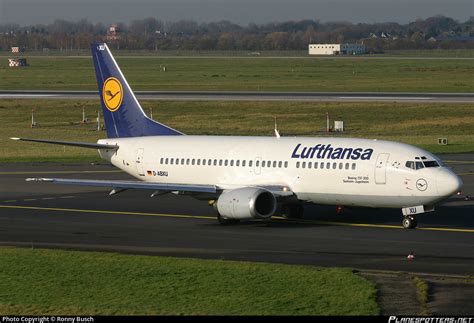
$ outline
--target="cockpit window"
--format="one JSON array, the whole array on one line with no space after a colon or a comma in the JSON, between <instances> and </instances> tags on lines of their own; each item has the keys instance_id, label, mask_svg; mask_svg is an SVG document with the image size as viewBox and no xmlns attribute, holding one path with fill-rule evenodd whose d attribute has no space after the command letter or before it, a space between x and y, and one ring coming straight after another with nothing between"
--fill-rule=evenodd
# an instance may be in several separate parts
<instances>
[{"instance_id":1,"label":"cockpit window","mask_svg":"<svg viewBox=\"0 0 474 323\"><path fill-rule=\"evenodd\" d=\"M424 168L440 167L443 166L442 162L437 160L427 160L427 157L424 156L420 157L415 157L415 161L406 161L405 167L415 170L418 170Z\"/></svg>"},{"instance_id":2,"label":"cockpit window","mask_svg":"<svg viewBox=\"0 0 474 323\"><path fill-rule=\"evenodd\" d=\"M423 162L425 167L429 168L430 167L440 167L440 166L437 161L425 161Z\"/></svg>"},{"instance_id":3,"label":"cockpit window","mask_svg":"<svg viewBox=\"0 0 474 323\"><path fill-rule=\"evenodd\" d=\"M431 160L430 162L412 161L407 161L405 165L406 167L414 170L418 170L427 167L438 167L436 166L429 164L430 166L426 166L427 163L431 163ZM432 161L435 163L437 162Z\"/></svg>"}]
</instances>

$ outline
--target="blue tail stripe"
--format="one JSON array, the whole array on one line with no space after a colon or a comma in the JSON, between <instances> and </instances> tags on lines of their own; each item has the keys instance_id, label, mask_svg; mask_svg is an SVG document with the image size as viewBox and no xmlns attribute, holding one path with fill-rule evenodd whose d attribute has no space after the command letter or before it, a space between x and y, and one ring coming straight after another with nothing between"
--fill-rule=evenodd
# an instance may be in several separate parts
<instances>
[{"instance_id":1,"label":"blue tail stripe","mask_svg":"<svg viewBox=\"0 0 474 323\"><path fill-rule=\"evenodd\" d=\"M147 117L122 73L119 67L105 43L96 43L91 45L92 54L104 117L108 138L114 138L170 135L182 135L183 133L166 126Z\"/></svg>"}]
</instances>

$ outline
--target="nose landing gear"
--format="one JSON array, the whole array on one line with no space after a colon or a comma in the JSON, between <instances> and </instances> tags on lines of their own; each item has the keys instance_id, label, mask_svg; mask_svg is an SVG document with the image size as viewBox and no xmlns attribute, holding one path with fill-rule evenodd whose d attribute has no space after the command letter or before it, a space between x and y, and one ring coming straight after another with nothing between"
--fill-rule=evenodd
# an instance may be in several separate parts
<instances>
[{"instance_id":1,"label":"nose landing gear","mask_svg":"<svg viewBox=\"0 0 474 323\"><path fill-rule=\"evenodd\" d=\"M416 228L417 224L417 221L415 217L413 216L405 216L402 222L402 226L406 229L412 229Z\"/></svg>"}]
</instances>

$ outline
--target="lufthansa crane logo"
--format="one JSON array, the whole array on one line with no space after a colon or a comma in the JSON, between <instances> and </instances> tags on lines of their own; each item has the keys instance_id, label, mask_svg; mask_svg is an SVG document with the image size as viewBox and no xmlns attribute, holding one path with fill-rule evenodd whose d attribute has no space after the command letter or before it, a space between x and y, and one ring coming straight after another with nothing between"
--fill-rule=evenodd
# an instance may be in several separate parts
<instances>
[{"instance_id":1,"label":"lufthansa crane logo","mask_svg":"<svg viewBox=\"0 0 474 323\"><path fill-rule=\"evenodd\" d=\"M113 77L109 77L104 83L103 88L103 101L105 105L109 111L114 112L119 109L122 102L123 96L122 86L119 80Z\"/></svg>"},{"instance_id":2,"label":"lufthansa crane logo","mask_svg":"<svg viewBox=\"0 0 474 323\"><path fill-rule=\"evenodd\" d=\"M422 178L421 178L417 180L416 185L417 189L420 191L424 191L426 190L428 185L426 180Z\"/></svg>"}]
</instances>

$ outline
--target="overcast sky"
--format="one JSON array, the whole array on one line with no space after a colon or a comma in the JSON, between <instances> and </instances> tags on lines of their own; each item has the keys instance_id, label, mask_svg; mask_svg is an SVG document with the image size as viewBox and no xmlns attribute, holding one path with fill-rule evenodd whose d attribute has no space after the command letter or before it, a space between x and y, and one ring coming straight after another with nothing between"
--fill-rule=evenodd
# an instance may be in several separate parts
<instances>
[{"instance_id":1,"label":"overcast sky","mask_svg":"<svg viewBox=\"0 0 474 323\"><path fill-rule=\"evenodd\" d=\"M56 19L77 20L85 18L93 22L101 22L105 24L116 22L130 22L131 20L152 17L165 21L174 21L182 19L188 19L200 22L227 20L243 25L253 22L260 23L307 19L316 19L322 22L335 21L362 22L394 22L405 23L419 19L441 14L463 22L474 16L473 7L474 0L153 0L6 0L0 0L0 23L17 23L21 25L53 22Z\"/></svg>"}]
</instances>

